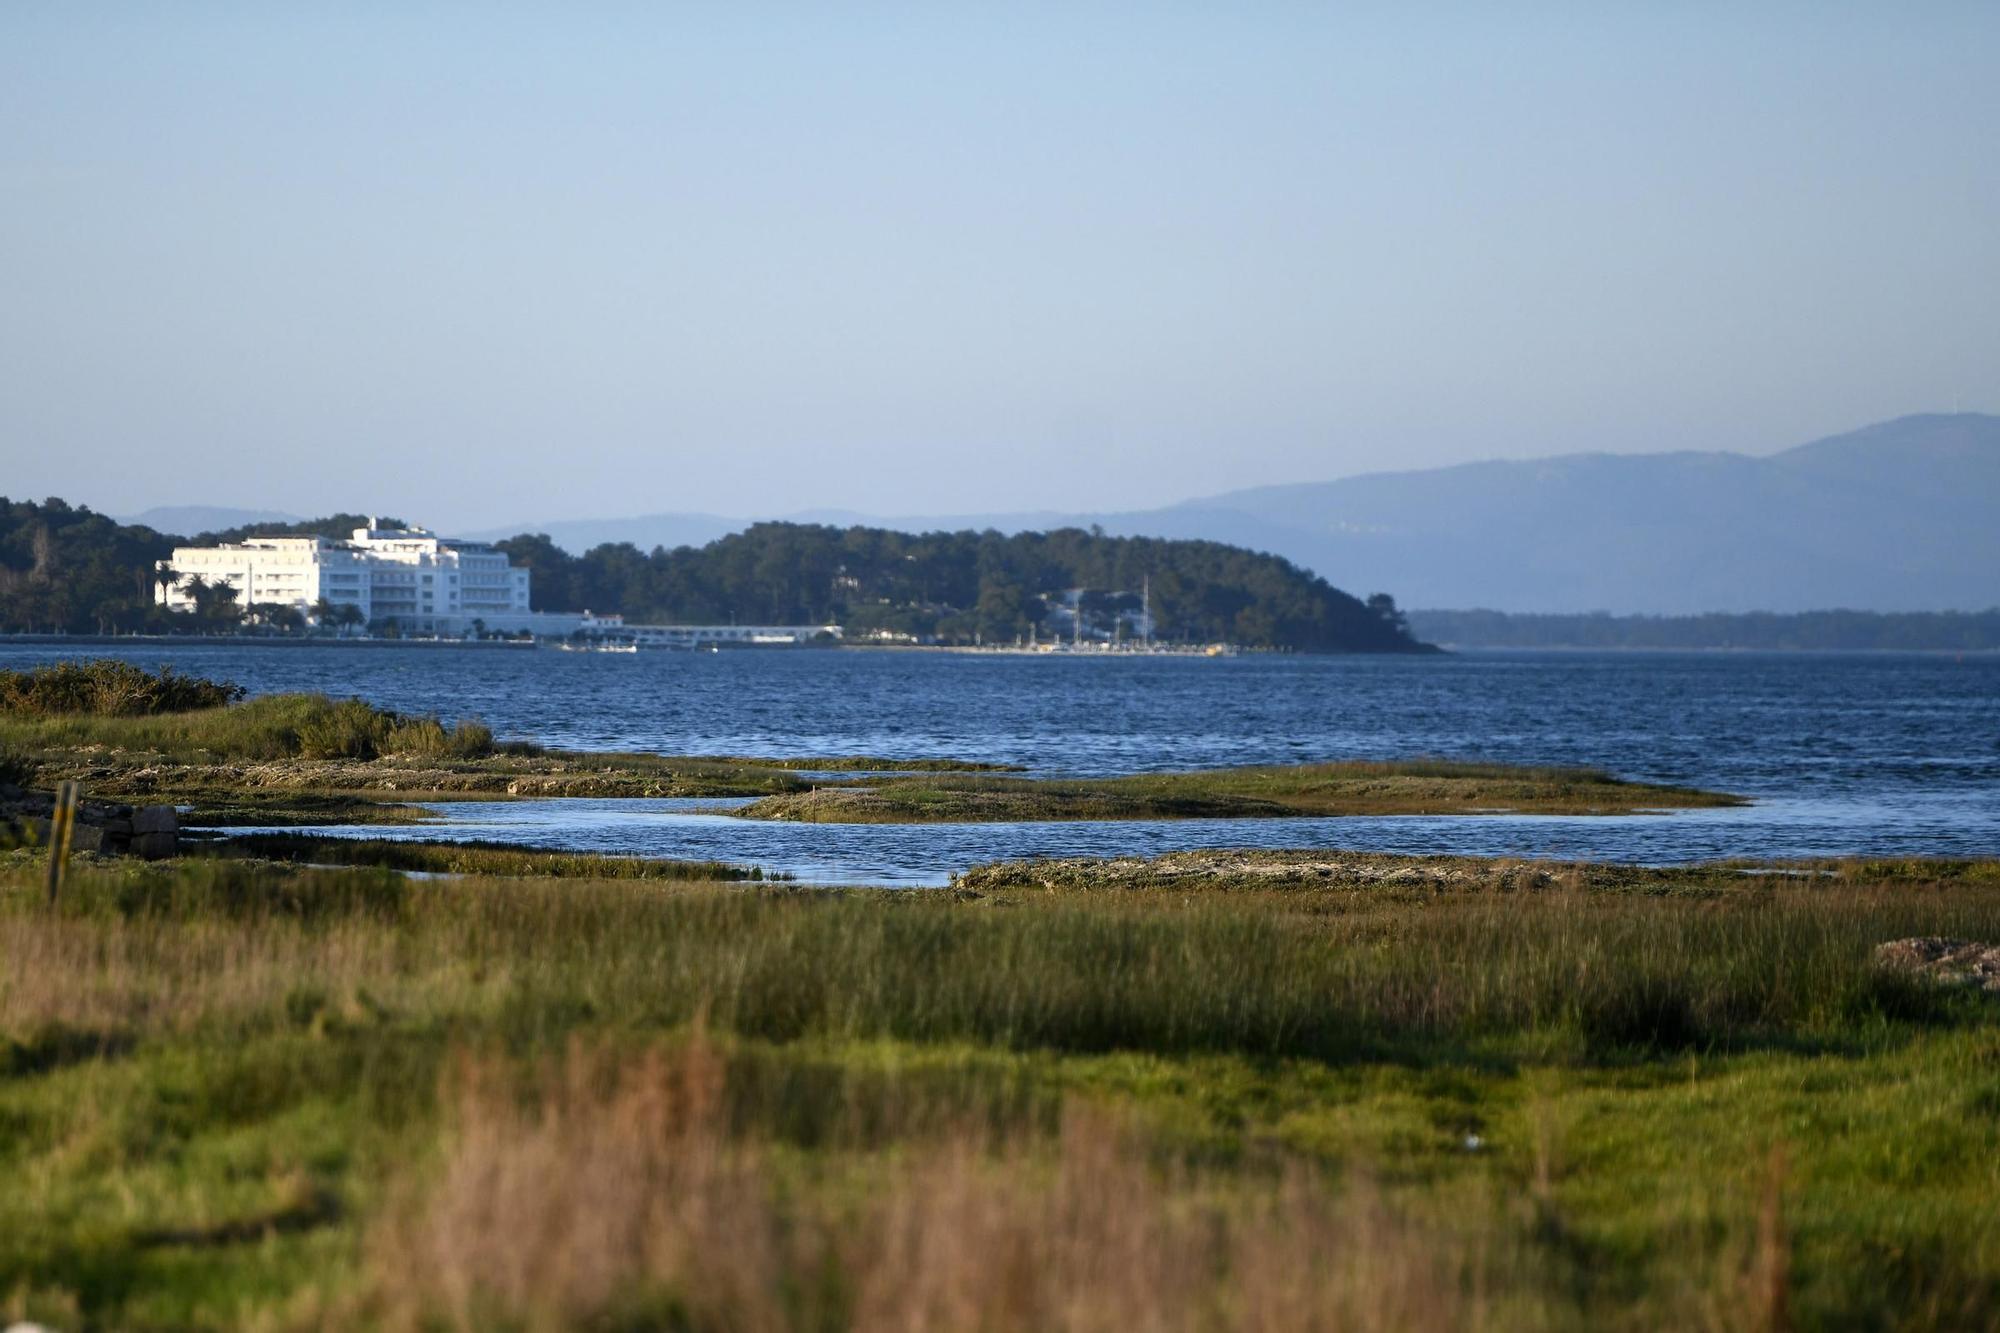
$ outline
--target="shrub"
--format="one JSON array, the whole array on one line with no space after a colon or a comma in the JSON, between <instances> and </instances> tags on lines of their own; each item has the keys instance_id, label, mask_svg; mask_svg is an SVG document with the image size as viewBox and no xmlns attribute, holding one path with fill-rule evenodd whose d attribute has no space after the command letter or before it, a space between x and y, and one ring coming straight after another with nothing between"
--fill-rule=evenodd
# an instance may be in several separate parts
<instances>
[{"instance_id":1,"label":"shrub","mask_svg":"<svg viewBox=\"0 0 2000 1333\"><path fill-rule=\"evenodd\" d=\"M34 752L90 745L155 752L200 763L220 757L262 760L307 759L372 759L383 753L480 758L495 752L491 730L474 720L447 726L433 716L408 717L355 699L337 701L319 693L261 695L229 706L154 715L108 716L85 713L61 713L39 716L0 712L0 740Z\"/></svg>"},{"instance_id":2,"label":"shrub","mask_svg":"<svg viewBox=\"0 0 2000 1333\"><path fill-rule=\"evenodd\" d=\"M390 727L384 750L389 753L424 756L443 756L449 747L449 734L436 717L418 717L396 721Z\"/></svg>"},{"instance_id":3,"label":"shrub","mask_svg":"<svg viewBox=\"0 0 2000 1333\"><path fill-rule=\"evenodd\" d=\"M80 662L62 662L22 672L0 672L0 713L34 716L76 715L139 716L217 708L242 698L247 691L237 684L178 674L171 666L163 666L156 674L115 658Z\"/></svg>"},{"instance_id":4,"label":"shrub","mask_svg":"<svg viewBox=\"0 0 2000 1333\"><path fill-rule=\"evenodd\" d=\"M299 755L311 759L372 759L381 752L394 730L394 715L378 711L358 698L333 703L301 720L297 728Z\"/></svg>"},{"instance_id":5,"label":"shrub","mask_svg":"<svg viewBox=\"0 0 2000 1333\"><path fill-rule=\"evenodd\" d=\"M490 729L480 722L467 720L448 728L434 715L414 718L396 718L389 727L387 739L382 748L387 753L435 757L476 758L493 753L493 738Z\"/></svg>"},{"instance_id":6,"label":"shrub","mask_svg":"<svg viewBox=\"0 0 2000 1333\"><path fill-rule=\"evenodd\" d=\"M476 720L467 719L459 722L453 727L451 737L451 753L455 756L465 758L483 757L492 753L494 747L493 734L490 728Z\"/></svg>"}]
</instances>

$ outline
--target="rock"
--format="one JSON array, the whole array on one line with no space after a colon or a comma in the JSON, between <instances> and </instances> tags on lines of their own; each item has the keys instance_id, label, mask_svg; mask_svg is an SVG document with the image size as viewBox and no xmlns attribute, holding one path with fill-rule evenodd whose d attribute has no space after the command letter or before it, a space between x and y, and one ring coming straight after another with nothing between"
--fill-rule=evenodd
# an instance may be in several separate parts
<instances>
[{"instance_id":1,"label":"rock","mask_svg":"<svg viewBox=\"0 0 2000 1333\"><path fill-rule=\"evenodd\" d=\"M71 853L103 853L115 850L111 840L101 826L91 824L78 820L71 829L70 847Z\"/></svg>"},{"instance_id":2,"label":"rock","mask_svg":"<svg viewBox=\"0 0 2000 1333\"><path fill-rule=\"evenodd\" d=\"M178 850L178 838L174 833L152 832L134 835L129 850L133 854L149 860L163 859L174 856Z\"/></svg>"},{"instance_id":3,"label":"rock","mask_svg":"<svg viewBox=\"0 0 2000 1333\"><path fill-rule=\"evenodd\" d=\"M1877 945L1874 956L1878 965L1923 976L1943 984L1970 986L2000 995L2000 946L1978 942L1939 937L1911 937Z\"/></svg>"},{"instance_id":4,"label":"rock","mask_svg":"<svg viewBox=\"0 0 2000 1333\"><path fill-rule=\"evenodd\" d=\"M53 813L55 803L54 796L48 792L26 791L9 801L9 809L11 813L46 817Z\"/></svg>"},{"instance_id":5,"label":"rock","mask_svg":"<svg viewBox=\"0 0 2000 1333\"><path fill-rule=\"evenodd\" d=\"M178 813L175 807L170 805L150 805L138 810L132 818L132 831L136 834L151 834L158 833L177 834L179 830Z\"/></svg>"}]
</instances>

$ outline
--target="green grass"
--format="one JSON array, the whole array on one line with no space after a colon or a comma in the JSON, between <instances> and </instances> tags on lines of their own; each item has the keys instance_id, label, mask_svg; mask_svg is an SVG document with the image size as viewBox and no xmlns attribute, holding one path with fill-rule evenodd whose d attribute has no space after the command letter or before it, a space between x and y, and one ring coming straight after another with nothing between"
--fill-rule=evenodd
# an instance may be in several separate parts
<instances>
[{"instance_id":1,"label":"green grass","mask_svg":"<svg viewBox=\"0 0 2000 1333\"><path fill-rule=\"evenodd\" d=\"M469 1152L591 1185L599 1213L626 1205L588 1154L627 1131L614 1086L702 1024L718 1050L719 1157L674 1187L728 1209L707 1223L734 1256L758 1251L742 1208L776 1209L786 1237L873 1235L869 1200L901 1199L926 1234L965 1229L985 1215L952 1213L951 1152L998 1163L992 1190L1030 1236L1047 1221L1033 1193L1075 1166L1139 1221L1217 1207L1243 1227L1300 1188L1321 1202L1379 1190L1406 1260L1489 1255L1477 1279L1430 1275L1437 1299L1480 1299L1490 1327L1773 1326L1753 1275L1771 1268L1800 1327L1987 1327L2000 1292L2000 1002L1877 970L1873 946L1909 934L2000 940L2000 869L1991 863L1856 863L1810 879L1745 878L1727 869L1554 873L1523 864L1413 887L1391 877L1245 879L1224 885L988 882L983 892L817 892L632 879L489 877L414 882L386 869L309 870L230 859L79 869L51 914L32 858L0 861L0 1274L0 1309L77 1328L388 1323L424 1276L394 1262L395 1239L455 1243L418 1264L507 1285L435 1207ZM859 1290L832 1279L812 1253L777 1260L791 1326L844 1326ZM494 1115L543 1085L589 1133L550 1141ZM1072 1132L1078 1110L1114 1119L1136 1156L1099 1159ZM562 873L535 853L470 851L466 868ZM650 1297L641 1281L619 1298L707 1310L678 1277ZM1062 1246L1106 1245L1107 1271L1157 1272L1087 1228ZM909 1274L998 1261L974 1249L907 1267ZM755 1159L751 1195L724 1188L740 1152ZM866 1272L870 1259L848 1245L832 1271Z\"/></svg>"},{"instance_id":2,"label":"green grass","mask_svg":"<svg viewBox=\"0 0 2000 1333\"><path fill-rule=\"evenodd\" d=\"M246 834L213 847L214 854L318 865L372 866L431 874L624 880L628 879L718 882L761 881L768 877L761 869L713 861L688 861L574 852L483 841L429 842L316 836L297 834Z\"/></svg>"},{"instance_id":3,"label":"green grass","mask_svg":"<svg viewBox=\"0 0 2000 1333\"><path fill-rule=\"evenodd\" d=\"M1614 814L1654 808L1710 807L1743 804L1741 798L1693 789L1623 781L1596 770L1520 767L1427 760L1255 767L1078 780L940 776L894 778L767 797L737 812L745 817L806 822L891 823L1317 816L1341 815L1523 813Z\"/></svg>"}]
</instances>

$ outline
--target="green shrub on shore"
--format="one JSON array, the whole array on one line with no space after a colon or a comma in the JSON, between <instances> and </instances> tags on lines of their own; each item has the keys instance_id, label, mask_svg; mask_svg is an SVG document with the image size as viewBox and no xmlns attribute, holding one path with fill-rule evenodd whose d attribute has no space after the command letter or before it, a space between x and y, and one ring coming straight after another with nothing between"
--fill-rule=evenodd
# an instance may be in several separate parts
<instances>
[{"instance_id":1,"label":"green shrub on shore","mask_svg":"<svg viewBox=\"0 0 2000 1333\"><path fill-rule=\"evenodd\" d=\"M0 716L0 741L28 750L73 749L95 745L180 759L280 760L288 758L368 760L383 754L408 754L438 758L477 758L493 753L493 735L483 724L469 720L448 727L435 718L405 716L356 699L336 700L316 693L257 696L239 703L174 712L128 715L69 713Z\"/></svg>"},{"instance_id":2,"label":"green shrub on shore","mask_svg":"<svg viewBox=\"0 0 2000 1333\"><path fill-rule=\"evenodd\" d=\"M220 707L243 698L246 692L240 685L178 674L169 664L154 673L120 660L107 658L88 661L65 661L23 671L0 672L0 713L31 717L82 715L101 717L149 716Z\"/></svg>"},{"instance_id":3,"label":"green shrub on shore","mask_svg":"<svg viewBox=\"0 0 2000 1333\"><path fill-rule=\"evenodd\" d=\"M357 698L328 704L312 711L299 722L296 733L298 756L310 759L373 759L392 725L387 716Z\"/></svg>"},{"instance_id":4,"label":"green shrub on shore","mask_svg":"<svg viewBox=\"0 0 2000 1333\"><path fill-rule=\"evenodd\" d=\"M373 707L360 699L348 699L312 710L299 724L297 754L308 759L372 759L382 755L403 755L427 758L477 759L493 753L493 735L483 723L466 719L448 727L435 716L406 716Z\"/></svg>"},{"instance_id":5,"label":"green shrub on shore","mask_svg":"<svg viewBox=\"0 0 2000 1333\"><path fill-rule=\"evenodd\" d=\"M448 728L435 716L399 719L389 727L387 736L381 747L384 753L436 758L477 758L493 753L493 737L489 728L476 720L462 720Z\"/></svg>"}]
</instances>

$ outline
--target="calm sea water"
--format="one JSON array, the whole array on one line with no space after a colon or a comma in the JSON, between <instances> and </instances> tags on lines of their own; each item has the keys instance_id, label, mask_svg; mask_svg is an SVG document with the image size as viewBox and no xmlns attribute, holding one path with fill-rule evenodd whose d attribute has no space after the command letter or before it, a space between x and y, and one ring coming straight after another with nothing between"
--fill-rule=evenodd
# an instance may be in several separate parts
<instances>
[{"instance_id":1,"label":"calm sea water","mask_svg":"<svg viewBox=\"0 0 2000 1333\"><path fill-rule=\"evenodd\" d=\"M1717 787L1757 798L1751 808L1610 819L1477 817L916 827L771 826L688 812L679 802L464 803L440 808L451 832L471 836L760 864L822 882L935 882L976 861L1032 854L1119 854L1205 846L1315 847L1563 856L1650 862L1875 853L2000 855L2000 656L1473 653L1432 659L1294 657L1075 659L836 651L610 655L422 647L253 647L220 643L123 647L0 644L0 668L103 653L236 680L258 692L303 689L356 695L396 709L482 717L501 735L572 747L774 756L869 754L997 760L1068 775L1334 758L1427 755L1600 766L1626 777Z\"/></svg>"}]
</instances>

